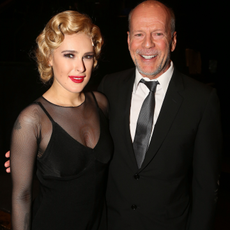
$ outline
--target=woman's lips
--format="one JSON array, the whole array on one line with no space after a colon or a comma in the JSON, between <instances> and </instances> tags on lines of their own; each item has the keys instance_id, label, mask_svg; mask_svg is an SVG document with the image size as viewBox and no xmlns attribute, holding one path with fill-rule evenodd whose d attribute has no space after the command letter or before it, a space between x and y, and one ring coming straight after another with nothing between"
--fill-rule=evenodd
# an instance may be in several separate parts
<instances>
[{"instance_id":1,"label":"woman's lips","mask_svg":"<svg viewBox=\"0 0 230 230\"><path fill-rule=\"evenodd\" d=\"M69 76L70 79L75 83L82 83L84 80L85 76Z\"/></svg>"}]
</instances>

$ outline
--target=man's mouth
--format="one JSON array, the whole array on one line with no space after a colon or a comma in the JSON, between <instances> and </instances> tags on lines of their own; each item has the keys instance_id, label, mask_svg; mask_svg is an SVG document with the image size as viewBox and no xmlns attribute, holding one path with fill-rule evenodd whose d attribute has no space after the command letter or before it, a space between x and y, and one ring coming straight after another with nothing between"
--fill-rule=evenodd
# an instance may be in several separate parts
<instances>
[{"instance_id":1,"label":"man's mouth","mask_svg":"<svg viewBox=\"0 0 230 230\"><path fill-rule=\"evenodd\" d=\"M153 58L157 56L158 55L141 55L143 58L148 60Z\"/></svg>"}]
</instances>

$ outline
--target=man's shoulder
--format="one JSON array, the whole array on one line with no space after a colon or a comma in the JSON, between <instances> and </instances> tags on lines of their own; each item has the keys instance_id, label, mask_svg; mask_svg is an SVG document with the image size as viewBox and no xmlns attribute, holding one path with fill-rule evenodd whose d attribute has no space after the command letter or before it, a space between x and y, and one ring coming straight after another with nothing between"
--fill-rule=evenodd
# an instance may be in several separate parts
<instances>
[{"instance_id":1,"label":"man's shoulder","mask_svg":"<svg viewBox=\"0 0 230 230\"><path fill-rule=\"evenodd\" d=\"M128 79L133 76L134 76L135 72L135 68L131 68L129 69L128 69L121 71L109 74L108 73L105 77L108 81L108 79L112 81L116 81Z\"/></svg>"},{"instance_id":2,"label":"man's shoulder","mask_svg":"<svg viewBox=\"0 0 230 230\"><path fill-rule=\"evenodd\" d=\"M178 78L182 79L183 84L184 88L185 89L194 91L199 92L207 93L213 90L213 86L212 88L209 84L206 84L198 80L184 74L175 69L174 73L176 78Z\"/></svg>"},{"instance_id":3,"label":"man's shoulder","mask_svg":"<svg viewBox=\"0 0 230 230\"><path fill-rule=\"evenodd\" d=\"M118 71L113 73L107 74L107 76L116 75L126 75L131 73L135 73L135 68L128 68L130 69L121 70L123 71Z\"/></svg>"},{"instance_id":4,"label":"man's shoulder","mask_svg":"<svg viewBox=\"0 0 230 230\"><path fill-rule=\"evenodd\" d=\"M108 74L103 78L97 90L108 96L108 94L112 94L112 92L116 91L116 93L118 89L121 89L121 86L127 87L132 85L135 77L135 68L131 68L126 70L114 73Z\"/></svg>"}]
</instances>

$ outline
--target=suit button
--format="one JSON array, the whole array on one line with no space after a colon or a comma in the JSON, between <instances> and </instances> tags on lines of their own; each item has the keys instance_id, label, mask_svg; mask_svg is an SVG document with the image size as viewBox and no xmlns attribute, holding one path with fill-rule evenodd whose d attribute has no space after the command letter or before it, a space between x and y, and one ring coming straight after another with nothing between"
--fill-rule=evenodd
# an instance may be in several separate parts
<instances>
[{"instance_id":1,"label":"suit button","mask_svg":"<svg viewBox=\"0 0 230 230\"><path fill-rule=\"evenodd\" d=\"M137 181L138 180L140 179L140 175L139 174L135 174L134 177Z\"/></svg>"},{"instance_id":2,"label":"suit button","mask_svg":"<svg viewBox=\"0 0 230 230\"><path fill-rule=\"evenodd\" d=\"M131 208L132 210L136 210L137 208L137 206L136 205L132 205Z\"/></svg>"}]
</instances>

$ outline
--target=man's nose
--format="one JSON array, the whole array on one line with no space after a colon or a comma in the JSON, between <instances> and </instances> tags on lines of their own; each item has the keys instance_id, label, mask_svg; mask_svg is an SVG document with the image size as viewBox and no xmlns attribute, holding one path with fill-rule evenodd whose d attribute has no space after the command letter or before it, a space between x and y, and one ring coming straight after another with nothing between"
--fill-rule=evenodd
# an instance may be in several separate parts
<instances>
[{"instance_id":1,"label":"man's nose","mask_svg":"<svg viewBox=\"0 0 230 230\"><path fill-rule=\"evenodd\" d=\"M147 34L145 37L145 38L143 42L143 46L146 48L150 48L154 46L155 46L155 44L153 39L151 35L152 34Z\"/></svg>"}]
</instances>

